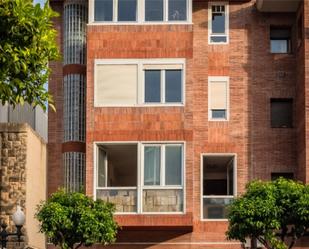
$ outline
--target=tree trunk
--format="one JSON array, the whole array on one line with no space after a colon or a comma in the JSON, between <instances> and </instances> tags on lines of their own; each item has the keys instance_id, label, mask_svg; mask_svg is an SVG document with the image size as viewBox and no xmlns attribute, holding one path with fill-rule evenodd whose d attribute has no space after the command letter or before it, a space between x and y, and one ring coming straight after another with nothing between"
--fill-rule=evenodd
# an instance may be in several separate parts
<instances>
[{"instance_id":1,"label":"tree trunk","mask_svg":"<svg viewBox=\"0 0 309 249\"><path fill-rule=\"evenodd\" d=\"M255 238L251 238L251 249L257 249L257 239Z\"/></svg>"}]
</instances>

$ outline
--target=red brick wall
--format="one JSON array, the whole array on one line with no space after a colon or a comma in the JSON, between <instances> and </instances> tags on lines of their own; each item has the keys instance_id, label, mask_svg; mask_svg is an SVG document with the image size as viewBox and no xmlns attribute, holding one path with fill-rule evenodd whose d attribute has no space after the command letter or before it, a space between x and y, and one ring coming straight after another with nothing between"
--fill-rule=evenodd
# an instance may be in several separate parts
<instances>
[{"instance_id":1,"label":"red brick wall","mask_svg":"<svg viewBox=\"0 0 309 249\"><path fill-rule=\"evenodd\" d=\"M56 191L58 187L63 185L62 155L62 147L61 149L63 134L63 86L62 88L63 80L63 75L62 60L58 61L54 61L49 63L52 72L49 79L49 90L52 95L54 100L54 104L56 108L56 113L49 107L48 118L48 147L47 161L48 173L47 177L48 185L48 195ZM56 11L61 15L54 19L54 28L58 31L57 42L60 47L61 52L62 50L62 44L63 36L62 38L63 27L62 18L63 8L63 4L60 2L53 2L51 6Z\"/></svg>"}]
</instances>

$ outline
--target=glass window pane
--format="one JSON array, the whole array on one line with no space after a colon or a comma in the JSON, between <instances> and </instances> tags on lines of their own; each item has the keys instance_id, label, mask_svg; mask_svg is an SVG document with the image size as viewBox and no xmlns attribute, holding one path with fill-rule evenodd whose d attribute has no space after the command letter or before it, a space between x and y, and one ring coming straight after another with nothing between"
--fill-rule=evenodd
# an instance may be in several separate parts
<instances>
[{"instance_id":1,"label":"glass window pane","mask_svg":"<svg viewBox=\"0 0 309 249\"><path fill-rule=\"evenodd\" d=\"M137 4L137 0L118 0L118 21L136 21Z\"/></svg>"},{"instance_id":2,"label":"glass window pane","mask_svg":"<svg viewBox=\"0 0 309 249\"><path fill-rule=\"evenodd\" d=\"M289 128L293 126L293 100L291 99L271 99L271 127L276 128Z\"/></svg>"},{"instance_id":3,"label":"glass window pane","mask_svg":"<svg viewBox=\"0 0 309 249\"><path fill-rule=\"evenodd\" d=\"M225 14L223 13L212 13L212 34L224 34L225 32Z\"/></svg>"},{"instance_id":4,"label":"glass window pane","mask_svg":"<svg viewBox=\"0 0 309 249\"><path fill-rule=\"evenodd\" d=\"M145 103L154 103L161 102L161 71L159 70L145 70Z\"/></svg>"},{"instance_id":5,"label":"glass window pane","mask_svg":"<svg viewBox=\"0 0 309 249\"><path fill-rule=\"evenodd\" d=\"M215 119L226 119L226 110L212 110L212 118Z\"/></svg>"},{"instance_id":6,"label":"glass window pane","mask_svg":"<svg viewBox=\"0 0 309 249\"><path fill-rule=\"evenodd\" d=\"M182 147L180 146L166 146L165 165L165 181L166 185L181 185L182 183Z\"/></svg>"},{"instance_id":7,"label":"glass window pane","mask_svg":"<svg viewBox=\"0 0 309 249\"><path fill-rule=\"evenodd\" d=\"M163 0L145 0L145 21L163 21Z\"/></svg>"},{"instance_id":8,"label":"glass window pane","mask_svg":"<svg viewBox=\"0 0 309 249\"><path fill-rule=\"evenodd\" d=\"M288 53L288 40L271 40L271 53Z\"/></svg>"},{"instance_id":9,"label":"glass window pane","mask_svg":"<svg viewBox=\"0 0 309 249\"><path fill-rule=\"evenodd\" d=\"M211 37L210 39L212 43L223 43L227 42L227 37L225 36L211 36Z\"/></svg>"},{"instance_id":10,"label":"glass window pane","mask_svg":"<svg viewBox=\"0 0 309 249\"><path fill-rule=\"evenodd\" d=\"M166 93L165 100L167 102L182 102L182 70L166 70L165 75L165 89Z\"/></svg>"},{"instance_id":11,"label":"glass window pane","mask_svg":"<svg viewBox=\"0 0 309 249\"><path fill-rule=\"evenodd\" d=\"M113 21L113 0L95 0L95 13L94 20L97 21Z\"/></svg>"},{"instance_id":12,"label":"glass window pane","mask_svg":"<svg viewBox=\"0 0 309 249\"><path fill-rule=\"evenodd\" d=\"M148 146L144 148L144 185L160 185L160 164L161 166L160 159L161 151L160 147L156 146Z\"/></svg>"},{"instance_id":13,"label":"glass window pane","mask_svg":"<svg viewBox=\"0 0 309 249\"><path fill-rule=\"evenodd\" d=\"M204 198L203 201L203 218L206 219L226 219L228 215L228 210L227 206L232 203L233 199L234 198Z\"/></svg>"},{"instance_id":14,"label":"glass window pane","mask_svg":"<svg viewBox=\"0 0 309 249\"><path fill-rule=\"evenodd\" d=\"M187 20L187 0L168 0L168 20L171 21L183 21Z\"/></svg>"},{"instance_id":15,"label":"glass window pane","mask_svg":"<svg viewBox=\"0 0 309 249\"><path fill-rule=\"evenodd\" d=\"M101 149L99 149L98 162L98 187L106 187L105 178L106 178L105 174L106 160L107 155L105 151Z\"/></svg>"}]
</instances>

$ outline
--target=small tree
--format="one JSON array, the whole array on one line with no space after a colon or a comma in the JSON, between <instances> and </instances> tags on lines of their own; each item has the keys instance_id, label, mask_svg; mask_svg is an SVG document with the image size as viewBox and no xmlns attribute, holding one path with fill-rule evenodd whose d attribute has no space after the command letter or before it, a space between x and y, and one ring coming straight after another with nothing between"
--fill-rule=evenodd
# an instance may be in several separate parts
<instances>
[{"instance_id":1,"label":"small tree","mask_svg":"<svg viewBox=\"0 0 309 249\"><path fill-rule=\"evenodd\" d=\"M309 228L309 186L301 183L281 178L275 181L271 182L254 181L247 186L247 190L245 194L234 201L229 208L229 226L227 234L228 239L235 239L244 242L247 237L260 242L268 249L284 249L291 248L295 245L296 241L307 233Z\"/></svg>"},{"instance_id":2,"label":"small tree","mask_svg":"<svg viewBox=\"0 0 309 249\"><path fill-rule=\"evenodd\" d=\"M0 81L0 104L8 103L14 106L26 102L34 106L39 105L45 110L47 100L53 108L51 95L47 91L44 85L48 81L49 71L48 62L59 58L59 51L56 42L56 32L52 25L52 18L58 15L49 6L47 2L42 10L39 4L33 6L33 0L0 0Z\"/></svg>"},{"instance_id":3,"label":"small tree","mask_svg":"<svg viewBox=\"0 0 309 249\"><path fill-rule=\"evenodd\" d=\"M116 236L118 226L113 219L114 205L100 200L95 201L89 197L81 193L68 193L63 190L60 190L53 194L47 201L40 204L36 213L36 217L40 223L40 232L45 233L47 236L55 246L60 246L61 249L76 249L82 246L88 247L96 243L102 243L105 245L114 241Z\"/></svg>"}]
</instances>

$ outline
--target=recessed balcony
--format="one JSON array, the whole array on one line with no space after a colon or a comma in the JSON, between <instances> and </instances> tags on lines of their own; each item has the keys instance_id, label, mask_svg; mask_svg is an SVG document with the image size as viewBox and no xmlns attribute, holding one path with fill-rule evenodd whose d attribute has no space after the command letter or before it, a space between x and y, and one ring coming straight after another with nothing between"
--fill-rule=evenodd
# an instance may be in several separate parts
<instances>
[{"instance_id":1,"label":"recessed balcony","mask_svg":"<svg viewBox=\"0 0 309 249\"><path fill-rule=\"evenodd\" d=\"M302 0L257 0L257 9L262 12L296 12Z\"/></svg>"}]
</instances>

